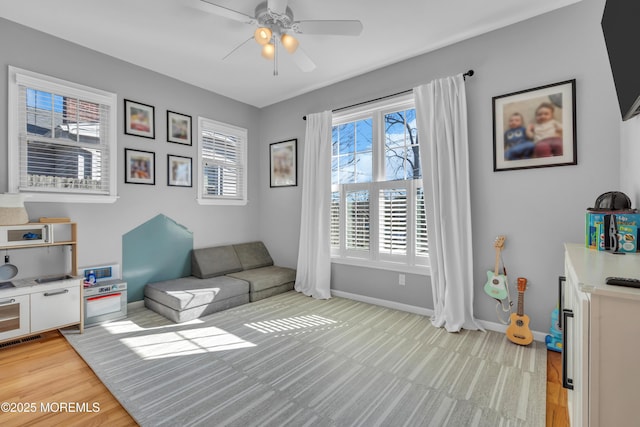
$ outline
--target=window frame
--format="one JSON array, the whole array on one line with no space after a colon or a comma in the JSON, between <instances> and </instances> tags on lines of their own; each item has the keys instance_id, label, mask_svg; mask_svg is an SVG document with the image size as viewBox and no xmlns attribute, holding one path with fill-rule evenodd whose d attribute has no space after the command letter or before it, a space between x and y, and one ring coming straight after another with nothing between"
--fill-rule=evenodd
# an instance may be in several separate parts
<instances>
[{"instance_id":1,"label":"window frame","mask_svg":"<svg viewBox=\"0 0 640 427\"><path fill-rule=\"evenodd\" d=\"M220 205L243 206L248 203L248 133L247 129L200 116L198 118L198 139L197 143L198 147L198 160L196 164L197 187L198 191L197 196L197 203L201 205ZM204 194L205 189L203 176L204 170L203 145L203 125L209 129L213 129L217 132L233 136L239 139L242 145L242 153L240 153L240 160L242 169L241 174L242 184L240 190L241 198L233 198Z\"/></svg>"},{"instance_id":2,"label":"window frame","mask_svg":"<svg viewBox=\"0 0 640 427\"><path fill-rule=\"evenodd\" d=\"M430 266L429 257L418 255L416 243L417 223L417 190L423 187L423 179L386 180L385 165L385 125L384 118L386 114L415 108L414 94L410 93L389 99L381 100L333 114L332 127L347 123L371 118L372 122L372 153L372 182L342 183L331 185L331 194L338 192L339 200L338 211L339 225L338 229L339 247L331 246L331 263L342 264L426 275L430 275ZM380 191L391 189L404 189L408 195L407 206L406 254L387 254L380 251L381 226L380 221ZM351 250L346 247L346 193L369 190L369 251L361 251Z\"/></svg>"},{"instance_id":3,"label":"window frame","mask_svg":"<svg viewBox=\"0 0 640 427\"><path fill-rule=\"evenodd\" d=\"M28 196L29 201L38 202L85 203L114 203L117 199L117 98L117 94L12 66L8 66L8 150L7 154L8 168L8 192L13 193L20 193ZM108 194L67 193L42 191L20 191L19 184L22 164L20 162L20 105L19 93L21 85L34 89L97 103L109 106L107 134L108 164L109 169L108 176Z\"/></svg>"}]
</instances>

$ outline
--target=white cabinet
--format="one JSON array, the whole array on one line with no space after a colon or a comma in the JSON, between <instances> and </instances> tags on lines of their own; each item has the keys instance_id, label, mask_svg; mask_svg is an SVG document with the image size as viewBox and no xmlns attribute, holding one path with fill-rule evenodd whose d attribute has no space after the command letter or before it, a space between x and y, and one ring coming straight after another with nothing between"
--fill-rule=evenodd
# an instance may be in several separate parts
<instances>
[{"instance_id":1,"label":"white cabinet","mask_svg":"<svg viewBox=\"0 0 640 427\"><path fill-rule=\"evenodd\" d=\"M55 329L66 326L77 324L81 316L80 309L81 305L80 298L80 289L78 285L70 287L65 287L42 291L35 292L31 294L30 318L32 331L38 331Z\"/></svg>"},{"instance_id":2,"label":"white cabinet","mask_svg":"<svg viewBox=\"0 0 640 427\"><path fill-rule=\"evenodd\" d=\"M640 278L640 254L617 255L588 249L579 244L565 244L565 272L567 281L565 285L563 309L563 330L566 340L563 350L564 372L569 386L574 388L568 390L568 400L571 425L580 427L637 426L640 416L636 407L640 393L640 289L615 286L605 284L606 277L613 276Z\"/></svg>"},{"instance_id":3,"label":"white cabinet","mask_svg":"<svg viewBox=\"0 0 640 427\"><path fill-rule=\"evenodd\" d=\"M579 281L568 256L565 260L565 273L567 282L564 293L563 328L564 335L563 348L563 385L568 388L569 408L571 426L588 426L588 421L589 355L589 322L590 294L580 291L578 285Z\"/></svg>"}]
</instances>

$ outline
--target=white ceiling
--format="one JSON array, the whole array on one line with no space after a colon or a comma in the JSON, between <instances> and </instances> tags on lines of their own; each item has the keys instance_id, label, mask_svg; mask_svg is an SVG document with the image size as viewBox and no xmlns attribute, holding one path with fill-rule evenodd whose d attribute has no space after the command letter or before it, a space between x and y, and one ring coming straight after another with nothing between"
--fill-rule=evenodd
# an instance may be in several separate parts
<instances>
[{"instance_id":1,"label":"white ceiling","mask_svg":"<svg viewBox=\"0 0 640 427\"><path fill-rule=\"evenodd\" d=\"M296 20L359 19L364 27L362 35L355 37L298 34L300 45L318 67L309 73L301 72L283 50L279 57L279 76L273 76L273 63L260 57L260 46L251 40L222 62L222 58L252 35L255 27L207 13L196 7L197 0L1 0L0 16L16 22L257 107L263 107L360 74L580 1L574 0L288 0ZM222 6L253 16L255 8L262 0L208 0Z\"/></svg>"}]
</instances>

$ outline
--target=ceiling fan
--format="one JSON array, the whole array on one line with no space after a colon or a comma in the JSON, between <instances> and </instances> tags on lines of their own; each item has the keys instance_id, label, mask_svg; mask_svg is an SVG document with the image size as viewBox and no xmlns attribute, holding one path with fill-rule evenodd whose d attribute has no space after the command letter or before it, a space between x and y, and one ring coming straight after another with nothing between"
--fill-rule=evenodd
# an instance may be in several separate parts
<instances>
[{"instance_id":1,"label":"ceiling fan","mask_svg":"<svg viewBox=\"0 0 640 427\"><path fill-rule=\"evenodd\" d=\"M294 34L338 35L345 36L358 36L362 32L363 26L359 20L294 20L293 12L288 5L289 0L268 0L262 2L256 7L254 17L205 0L199 0L199 8L207 12L233 20L256 26L257 28L252 36L236 47L225 56L224 60L241 47L252 39L262 46L262 56L274 62L274 76L278 74L277 63L278 49L278 43L290 54L298 67L305 72L309 72L315 69L315 64L305 52L299 47L299 43Z\"/></svg>"}]
</instances>

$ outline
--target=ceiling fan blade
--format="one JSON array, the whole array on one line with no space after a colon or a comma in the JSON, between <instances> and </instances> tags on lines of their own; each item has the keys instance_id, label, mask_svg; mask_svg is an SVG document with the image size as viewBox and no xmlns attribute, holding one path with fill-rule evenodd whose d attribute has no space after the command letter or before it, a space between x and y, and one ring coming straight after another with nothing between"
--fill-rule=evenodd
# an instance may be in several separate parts
<instances>
[{"instance_id":1,"label":"ceiling fan blade","mask_svg":"<svg viewBox=\"0 0 640 427\"><path fill-rule=\"evenodd\" d=\"M293 28L295 32L306 34L336 35L353 36L357 36L361 34L363 28L362 23L358 20L308 20L294 22Z\"/></svg>"},{"instance_id":2,"label":"ceiling fan blade","mask_svg":"<svg viewBox=\"0 0 640 427\"><path fill-rule=\"evenodd\" d=\"M223 61L225 60L235 52L243 46L248 42L254 39L253 35L246 40L237 46L223 57L222 60Z\"/></svg>"},{"instance_id":3,"label":"ceiling fan blade","mask_svg":"<svg viewBox=\"0 0 640 427\"><path fill-rule=\"evenodd\" d=\"M245 14L204 0L198 0L196 4L198 8L206 12L227 18L233 20L244 23L252 24L256 22L255 18L251 16Z\"/></svg>"},{"instance_id":4,"label":"ceiling fan blade","mask_svg":"<svg viewBox=\"0 0 640 427\"><path fill-rule=\"evenodd\" d=\"M315 63L309 57L299 46L293 54L292 53L292 58L295 64L304 72L309 72L313 71L316 67Z\"/></svg>"},{"instance_id":5,"label":"ceiling fan blade","mask_svg":"<svg viewBox=\"0 0 640 427\"><path fill-rule=\"evenodd\" d=\"M273 12L277 13L277 14L281 15L285 14L288 4L288 0L268 0L267 3L267 8Z\"/></svg>"}]
</instances>

